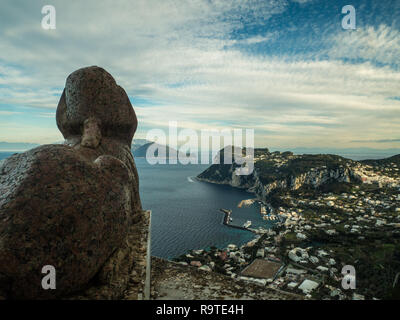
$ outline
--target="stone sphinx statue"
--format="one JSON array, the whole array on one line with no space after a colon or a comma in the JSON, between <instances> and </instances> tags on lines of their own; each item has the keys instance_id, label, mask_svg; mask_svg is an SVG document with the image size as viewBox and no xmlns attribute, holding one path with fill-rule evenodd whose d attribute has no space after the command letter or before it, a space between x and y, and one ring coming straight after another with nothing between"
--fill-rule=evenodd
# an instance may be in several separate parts
<instances>
[{"instance_id":1,"label":"stone sphinx statue","mask_svg":"<svg viewBox=\"0 0 400 320\"><path fill-rule=\"evenodd\" d=\"M0 297L14 299L61 298L84 290L94 282L106 282L115 276L108 262L116 255L120 257L128 254L120 248L127 248L126 242L132 225L140 221L142 210L138 187L138 176L133 157L130 150L131 142L137 127L137 118L126 93L104 69L93 66L75 71L67 79L56 113L57 125L66 140L63 145L46 145L9 157L0 168ZM56 290L44 290L42 286L42 268L46 265L54 266L56 273Z\"/></svg>"}]
</instances>

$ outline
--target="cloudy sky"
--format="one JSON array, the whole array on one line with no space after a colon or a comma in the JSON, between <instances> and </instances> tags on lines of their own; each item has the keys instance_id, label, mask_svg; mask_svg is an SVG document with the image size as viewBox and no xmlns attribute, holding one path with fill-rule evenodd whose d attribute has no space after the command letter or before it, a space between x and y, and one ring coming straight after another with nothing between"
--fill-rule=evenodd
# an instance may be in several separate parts
<instances>
[{"instance_id":1,"label":"cloudy sky","mask_svg":"<svg viewBox=\"0 0 400 320\"><path fill-rule=\"evenodd\" d=\"M177 121L180 128L203 129L242 128L255 129L255 146L273 146L287 149L293 147L400 148L400 1L262 0L169 0L57 1L2 0L0 17L0 141L50 143L63 140L55 124L55 110L67 76L78 68L95 65L105 68L127 92L135 109L139 122L136 138L144 138L149 129L166 127L169 121ZM56 8L56 30L43 30L41 8L48 3ZM352 4L356 10L356 30L342 30L342 6Z\"/></svg>"}]
</instances>

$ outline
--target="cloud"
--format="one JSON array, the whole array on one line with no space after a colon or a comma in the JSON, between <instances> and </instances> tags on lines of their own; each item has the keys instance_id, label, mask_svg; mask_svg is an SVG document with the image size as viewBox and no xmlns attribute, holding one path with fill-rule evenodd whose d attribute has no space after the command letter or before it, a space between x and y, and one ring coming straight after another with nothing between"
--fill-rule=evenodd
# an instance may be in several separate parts
<instances>
[{"instance_id":1,"label":"cloud","mask_svg":"<svg viewBox=\"0 0 400 320\"><path fill-rule=\"evenodd\" d=\"M377 63L393 65L399 67L400 38L400 32L385 24L381 24L378 26L368 26L359 28L352 32L338 33L332 37L333 46L328 53L331 58L338 59L351 59L355 60L359 59L366 60Z\"/></svg>"},{"instance_id":2,"label":"cloud","mask_svg":"<svg viewBox=\"0 0 400 320\"><path fill-rule=\"evenodd\" d=\"M257 35L245 38L241 40L232 41L232 44L237 44L248 45L257 44L270 41L274 39L278 36L277 32L270 32L263 35Z\"/></svg>"},{"instance_id":3,"label":"cloud","mask_svg":"<svg viewBox=\"0 0 400 320\"><path fill-rule=\"evenodd\" d=\"M315 0L292 0L293 2L302 4L314 1Z\"/></svg>"},{"instance_id":4,"label":"cloud","mask_svg":"<svg viewBox=\"0 0 400 320\"><path fill-rule=\"evenodd\" d=\"M7 115L5 116L12 115L21 114L21 112L9 111L4 111L0 110L0 115Z\"/></svg>"},{"instance_id":5,"label":"cloud","mask_svg":"<svg viewBox=\"0 0 400 320\"><path fill-rule=\"evenodd\" d=\"M5 104L14 106L15 117L26 122L26 108L36 115L27 126L20 123L14 128L29 130L31 137L18 135L26 141L39 141L46 138L44 129L38 129L37 117L49 121L49 134L57 141L52 117L68 74L81 67L92 65L102 66L111 73L132 99L139 121L137 137L144 137L147 130L156 127L165 128L169 120L177 121L180 128L254 128L258 145L272 144L291 147L299 144L303 146L349 144L349 140L380 140L400 133L400 101L392 98L398 96L400 73L395 67L394 53L398 46L398 31L386 25L362 28L347 34L330 34L325 40L325 48L313 48L313 41L305 42L310 47L311 53L284 53L277 55L255 49L248 51L242 49L268 45L271 49L285 45L284 30L270 29L269 20L280 17L283 29L289 16L283 15L289 5L289 1L251 1L241 2L234 0L206 1L195 0L189 1L92 1L78 2L52 1L57 11L57 30L45 30L40 27L40 8L46 2L22 2L17 0L4 5L0 22L0 100ZM0 128L0 134L5 139L15 133L9 122L8 129ZM291 24L287 27L296 30L296 26ZM258 32L243 32L248 29ZM323 29L325 21L318 27Z\"/></svg>"},{"instance_id":6,"label":"cloud","mask_svg":"<svg viewBox=\"0 0 400 320\"><path fill-rule=\"evenodd\" d=\"M354 140L351 142L362 143L372 143L370 142L377 143L385 143L400 142L400 138L396 139L389 139L373 140Z\"/></svg>"},{"instance_id":7,"label":"cloud","mask_svg":"<svg viewBox=\"0 0 400 320\"><path fill-rule=\"evenodd\" d=\"M0 141L15 142L20 142L43 143L52 143L63 140L62 134L60 133L55 124L52 126L38 126L34 124L30 124L11 121L0 121Z\"/></svg>"}]
</instances>

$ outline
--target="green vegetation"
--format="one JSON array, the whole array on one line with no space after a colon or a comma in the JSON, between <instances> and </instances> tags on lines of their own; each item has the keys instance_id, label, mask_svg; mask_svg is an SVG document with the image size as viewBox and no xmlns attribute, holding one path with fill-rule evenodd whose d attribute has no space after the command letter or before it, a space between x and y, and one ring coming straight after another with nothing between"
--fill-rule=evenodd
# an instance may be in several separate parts
<instances>
[{"instance_id":1,"label":"green vegetation","mask_svg":"<svg viewBox=\"0 0 400 320\"><path fill-rule=\"evenodd\" d=\"M399 166L400 166L400 154L399 154L388 158L372 160L362 160L360 161L361 163L370 165L375 166L379 166L393 163Z\"/></svg>"},{"instance_id":2,"label":"green vegetation","mask_svg":"<svg viewBox=\"0 0 400 320\"><path fill-rule=\"evenodd\" d=\"M274 158L263 159L256 162L255 167L257 169L260 180L263 184L268 184L277 180L286 180L293 176L297 176L319 167L325 167L329 170L333 169L337 169L352 161L336 155L304 155L297 157L291 157L293 153L287 152L280 154L280 156L288 161L278 168L277 167Z\"/></svg>"}]
</instances>

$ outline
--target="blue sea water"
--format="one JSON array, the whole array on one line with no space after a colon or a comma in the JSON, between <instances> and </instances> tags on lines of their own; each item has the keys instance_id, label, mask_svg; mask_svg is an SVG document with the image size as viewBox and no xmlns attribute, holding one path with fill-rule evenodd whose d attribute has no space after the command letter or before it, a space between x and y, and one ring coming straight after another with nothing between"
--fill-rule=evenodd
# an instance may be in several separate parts
<instances>
[{"instance_id":1,"label":"blue sea water","mask_svg":"<svg viewBox=\"0 0 400 320\"><path fill-rule=\"evenodd\" d=\"M226 186L197 181L194 177L206 169L209 165L184 165L180 164L160 165L149 165L144 158L135 158L139 176L140 186L140 192L143 208L152 210L152 255L168 258L174 257L186 252L191 249L200 249L212 246L223 247L231 243L242 245L255 237L251 232L232 228L222 224L224 214L218 210L223 208L232 210L233 225L242 225L248 220L252 220L252 227L266 226L267 222L261 218L259 206L255 204L249 207L236 208L240 200L254 198L254 195L239 189Z\"/></svg>"},{"instance_id":2,"label":"blue sea water","mask_svg":"<svg viewBox=\"0 0 400 320\"><path fill-rule=\"evenodd\" d=\"M6 152L0 151L0 160L6 159L7 158L16 153L17 152Z\"/></svg>"}]
</instances>

